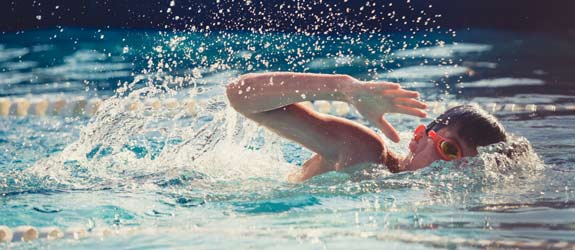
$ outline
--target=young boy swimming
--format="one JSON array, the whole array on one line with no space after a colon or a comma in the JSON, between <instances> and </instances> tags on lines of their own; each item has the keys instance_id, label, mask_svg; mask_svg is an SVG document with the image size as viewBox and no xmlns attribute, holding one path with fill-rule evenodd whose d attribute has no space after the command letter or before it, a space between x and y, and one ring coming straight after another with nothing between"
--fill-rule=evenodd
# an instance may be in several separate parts
<instances>
[{"instance_id":1,"label":"young boy swimming","mask_svg":"<svg viewBox=\"0 0 575 250\"><path fill-rule=\"evenodd\" d=\"M413 171L427 166L435 161L442 160L448 161L478 155L477 147L484 146L506 140L506 133L501 124L492 116L475 106L468 105L455 107L445 112L427 126L421 125L416 129L409 145L409 154L403 157L390 150L381 137L368 127L343 118L319 113L299 103L314 100L344 101L354 106L363 117L376 126L390 139L397 143L400 139L398 133L383 115L389 113L399 113L426 118L425 109L427 105L418 100L419 92L404 90L398 84L386 82L363 82L347 75L335 75L279 72L242 75L227 86L227 95L232 107L240 113L273 131L281 136L296 142L316 153L316 154L304 163L300 173L290 176L290 181L302 181L329 171L339 171L353 166L383 164L392 172Z\"/></svg>"}]
</instances>

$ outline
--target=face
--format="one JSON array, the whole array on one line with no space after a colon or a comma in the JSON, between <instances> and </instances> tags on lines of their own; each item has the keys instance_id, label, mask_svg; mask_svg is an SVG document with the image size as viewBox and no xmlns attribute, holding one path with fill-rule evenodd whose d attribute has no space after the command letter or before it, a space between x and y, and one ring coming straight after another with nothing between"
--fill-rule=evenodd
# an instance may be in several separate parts
<instances>
[{"instance_id":1,"label":"face","mask_svg":"<svg viewBox=\"0 0 575 250\"><path fill-rule=\"evenodd\" d=\"M452 160L453 158L457 158L477 155L477 149L465 143L457 134L457 128L451 127L445 127L435 132L431 131L427 134L424 129L417 131L410 143L409 147L410 153L405 160L404 165L404 170L413 171L425 167L438 160Z\"/></svg>"}]
</instances>

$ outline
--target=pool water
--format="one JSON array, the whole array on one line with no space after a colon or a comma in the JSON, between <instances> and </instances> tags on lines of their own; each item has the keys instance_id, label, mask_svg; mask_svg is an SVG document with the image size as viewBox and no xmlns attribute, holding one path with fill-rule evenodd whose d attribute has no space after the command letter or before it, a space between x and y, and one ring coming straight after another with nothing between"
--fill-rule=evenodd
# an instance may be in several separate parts
<instances>
[{"instance_id":1,"label":"pool water","mask_svg":"<svg viewBox=\"0 0 575 250\"><path fill-rule=\"evenodd\" d=\"M509 247L558 248L575 244L575 108L575 75L570 71L575 62L575 37L555 34L513 33L489 30L464 30L456 32L436 32L428 36L407 38L404 33L332 37L279 33L260 34L241 32L182 33L129 30L99 30L65 28L0 34L0 98L7 100L25 99L74 100L81 98L104 100L95 114L67 112L19 115L0 116L0 225L71 228L83 228L93 232L104 227L114 232L106 238L93 234L83 239L3 243L0 248L42 248L75 249L129 248L274 249L407 248L411 249ZM532 146L532 150L509 163L491 147L482 149L480 156L455 162L438 162L421 171L397 174L330 173L297 185L287 182L286 176L312 155L308 150L278 137L237 115L227 104L223 92L225 83L242 73L275 70L349 74L364 80L391 80L422 93L423 99L433 104L432 115L449 105L475 102L497 115L518 143ZM401 132L402 142L391 147L404 153L413 127L431 120L391 115L390 120ZM149 103L185 102L193 99L194 112L178 108L150 108ZM349 119L366 123L352 112L344 114Z\"/></svg>"}]
</instances>

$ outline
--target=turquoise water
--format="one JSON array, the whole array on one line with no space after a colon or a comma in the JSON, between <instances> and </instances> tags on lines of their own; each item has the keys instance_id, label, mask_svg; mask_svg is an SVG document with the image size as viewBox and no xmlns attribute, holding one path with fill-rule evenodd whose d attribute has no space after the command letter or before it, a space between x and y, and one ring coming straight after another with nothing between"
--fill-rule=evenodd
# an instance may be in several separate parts
<instances>
[{"instance_id":1,"label":"turquoise water","mask_svg":"<svg viewBox=\"0 0 575 250\"><path fill-rule=\"evenodd\" d=\"M75 115L71 111L56 115L19 117L12 115L0 118L0 225L96 229L109 227L115 234L105 237L92 236L79 240L67 239L4 244L0 248L98 249L127 247L135 249L180 248L221 249L226 248L288 249L363 248L372 247L422 249L441 247L475 248L504 241L511 245L575 243L575 142L572 137L575 128L573 76L569 70L574 61L573 37L550 34L510 33L486 30L434 33L424 37L406 37L404 33L331 37L276 33L171 33L152 31L105 31L65 28L0 35L0 97L12 100L19 98L72 99L81 97L105 99L95 116ZM394 175L384 172L371 175L330 173L301 184L287 183L286 176L310 156L310 152L261 129L240 117L227 106L223 93L225 82L242 73L274 70L350 74L362 79L383 79L400 82L405 86L422 92L424 100L434 103L476 103L488 107L494 103L499 105L492 109L519 143L529 141L534 149L513 162L508 162L489 147L477 157L451 163L439 162L424 170ZM152 100L195 100L197 111L191 114L179 109L125 108L136 102L146 103ZM411 129L426 120L391 115L391 120L402 133L402 143L391 147L405 153ZM358 122L365 122L351 112L347 117Z\"/></svg>"}]
</instances>

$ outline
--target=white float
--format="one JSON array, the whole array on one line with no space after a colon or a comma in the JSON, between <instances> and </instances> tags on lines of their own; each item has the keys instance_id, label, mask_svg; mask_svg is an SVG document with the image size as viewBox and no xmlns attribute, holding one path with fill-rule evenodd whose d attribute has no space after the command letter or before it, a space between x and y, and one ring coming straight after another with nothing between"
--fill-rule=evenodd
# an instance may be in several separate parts
<instances>
[{"instance_id":1,"label":"white float","mask_svg":"<svg viewBox=\"0 0 575 250\"><path fill-rule=\"evenodd\" d=\"M28 110L30 106L30 102L27 99L23 98L19 98L14 101L15 111L16 116L20 117L24 117L28 115Z\"/></svg>"},{"instance_id":2,"label":"white float","mask_svg":"<svg viewBox=\"0 0 575 250\"><path fill-rule=\"evenodd\" d=\"M6 242L4 243L11 242L13 237L13 233L11 229L9 227L5 226L0 226L0 242Z\"/></svg>"},{"instance_id":3,"label":"white float","mask_svg":"<svg viewBox=\"0 0 575 250\"><path fill-rule=\"evenodd\" d=\"M94 116L102 106L103 100L98 98L87 99L81 96L77 97L64 97L60 96L55 98L37 97L31 97L21 97L13 99L9 98L0 98L0 117L7 117L11 116L24 117L31 115L38 116L54 115L67 116ZM197 115L198 109L198 102L192 96L185 99L169 98L160 99L156 98L134 99L126 101L124 107L125 111L135 111L139 110L154 111L167 111L167 115L175 115L184 114L188 116L193 116ZM483 109L491 113L506 112L527 112L531 113L538 112L575 111L575 104L540 104L542 105L530 104L498 103L493 102L491 103L482 104ZM352 106L345 102L317 100L312 102L309 101L301 102L302 105L322 113L343 116L351 115L355 110ZM433 115L438 115L444 112L448 109L463 104L455 101L444 102L436 101L431 101L426 103L428 104L427 112Z\"/></svg>"},{"instance_id":4,"label":"white float","mask_svg":"<svg viewBox=\"0 0 575 250\"><path fill-rule=\"evenodd\" d=\"M38 116L45 116L49 106L49 102L47 99L43 98L39 98L32 101L31 100L31 105L30 109L32 114Z\"/></svg>"},{"instance_id":5,"label":"white float","mask_svg":"<svg viewBox=\"0 0 575 250\"><path fill-rule=\"evenodd\" d=\"M2 116L7 117L10 113L11 102L10 99L6 98L0 98L0 116Z\"/></svg>"},{"instance_id":6,"label":"white float","mask_svg":"<svg viewBox=\"0 0 575 250\"><path fill-rule=\"evenodd\" d=\"M83 228L79 227L72 227L70 228L69 228L65 231L64 236L67 238L69 238L77 240L84 238L85 238L88 236L88 232Z\"/></svg>"},{"instance_id":7,"label":"white float","mask_svg":"<svg viewBox=\"0 0 575 250\"><path fill-rule=\"evenodd\" d=\"M40 228L39 231L39 238L42 239L52 240L53 239L58 239L64 237L64 234L59 228L55 227L49 227L45 228Z\"/></svg>"},{"instance_id":8,"label":"white float","mask_svg":"<svg viewBox=\"0 0 575 250\"><path fill-rule=\"evenodd\" d=\"M39 233L37 229L33 227L29 226L19 226L13 230L13 236L12 241L17 242L21 241L25 241L25 242L34 240L38 239Z\"/></svg>"}]
</instances>

